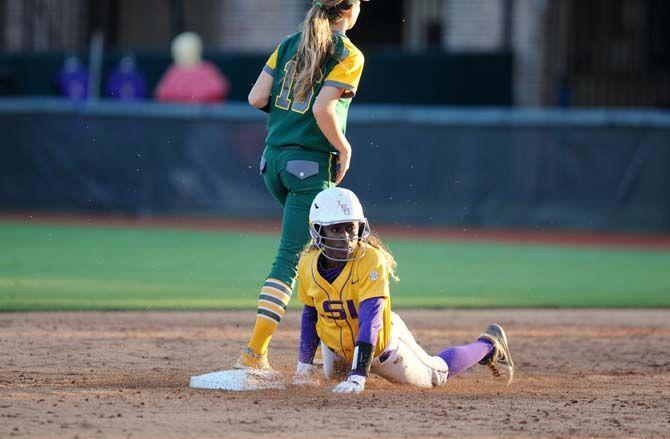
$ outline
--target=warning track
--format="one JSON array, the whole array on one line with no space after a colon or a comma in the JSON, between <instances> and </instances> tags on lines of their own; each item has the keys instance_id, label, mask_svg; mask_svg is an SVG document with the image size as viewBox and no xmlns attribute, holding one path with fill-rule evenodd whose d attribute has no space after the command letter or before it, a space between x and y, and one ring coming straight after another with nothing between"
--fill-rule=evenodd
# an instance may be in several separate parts
<instances>
[{"instance_id":1,"label":"warning track","mask_svg":"<svg viewBox=\"0 0 670 439\"><path fill-rule=\"evenodd\" d=\"M670 250L670 234L660 234L602 233L568 230L520 230L449 228L443 228L412 226L383 225L377 226L373 224L373 230L385 238L435 240L462 242L496 242L527 245L550 245L588 247L611 247ZM20 213L0 213L0 222L8 222L30 224L51 224L99 227L136 228L158 228L215 231L239 231L280 234L280 223L272 220L189 217L149 217L143 218L113 215L60 214L31 212Z\"/></svg>"}]
</instances>

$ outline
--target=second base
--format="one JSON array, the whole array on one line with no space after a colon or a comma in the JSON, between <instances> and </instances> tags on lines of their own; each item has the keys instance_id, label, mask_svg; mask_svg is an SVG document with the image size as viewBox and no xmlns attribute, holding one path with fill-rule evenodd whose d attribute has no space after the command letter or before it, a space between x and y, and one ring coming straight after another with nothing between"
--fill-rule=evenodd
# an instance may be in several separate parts
<instances>
[{"instance_id":1,"label":"second base","mask_svg":"<svg viewBox=\"0 0 670 439\"><path fill-rule=\"evenodd\" d=\"M224 370L191 377L189 386L192 388L209 389L215 389L235 391L248 391L275 388L283 388L286 384L282 381L281 376L278 372L268 371L242 370Z\"/></svg>"}]
</instances>

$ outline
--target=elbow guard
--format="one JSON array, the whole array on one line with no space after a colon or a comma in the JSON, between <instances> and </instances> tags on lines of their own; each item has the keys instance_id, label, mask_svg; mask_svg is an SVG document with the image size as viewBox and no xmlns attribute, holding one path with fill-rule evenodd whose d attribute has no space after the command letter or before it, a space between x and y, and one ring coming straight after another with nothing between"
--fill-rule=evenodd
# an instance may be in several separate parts
<instances>
[{"instance_id":1,"label":"elbow guard","mask_svg":"<svg viewBox=\"0 0 670 439\"><path fill-rule=\"evenodd\" d=\"M354 356L352 364L352 374L364 376L368 377L367 376L370 370L373 352L373 345L368 343L362 342L359 341L356 345L354 352Z\"/></svg>"}]
</instances>

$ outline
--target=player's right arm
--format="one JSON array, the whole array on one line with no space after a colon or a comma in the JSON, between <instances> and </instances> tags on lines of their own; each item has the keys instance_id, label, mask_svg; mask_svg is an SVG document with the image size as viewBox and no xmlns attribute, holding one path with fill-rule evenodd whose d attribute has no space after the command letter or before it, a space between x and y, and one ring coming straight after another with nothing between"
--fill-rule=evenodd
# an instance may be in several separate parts
<instances>
[{"instance_id":1,"label":"player's right arm","mask_svg":"<svg viewBox=\"0 0 670 439\"><path fill-rule=\"evenodd\" d=\"M274 71L276 67L277 56L279 47L277 47L268 60L256 81L249 94L248 99L249 104L268 113L269 111L269 104L274 78Z\"/></svg>"},{"instance_id":2,"label":"player's right arm","mask_svg":"<svg viewBox=\"0 0 670 439\"><path fill-rule=\"evenodd\" d=\"M300 301L304 304L301 320L301 328L298 363L296 369L293 382L297 385L319 385L320 383L317 377L318 373L318 368L313 363L314 356L320 342L316 328L318 317L318 313L315 307L314 299L307 294L306 282L309 282L308 277L303 275L305 268L305 260L306 256L302 256L298 266L298 293Z\"/></svg>"},{"instance_id":3,"label":"player's right arm","mask_svg":"<svg viewBox=\"0 0 670 439\"><path fill-rule=\"evenodd\" d=\"M316 308L305 304L302 314L299 353L299 357L294 378L294 384L301 385L320 385L318 377L319 367L313 364L314 356L320 342L316 328L318 316Z\"/></svg>"}]
</instances>

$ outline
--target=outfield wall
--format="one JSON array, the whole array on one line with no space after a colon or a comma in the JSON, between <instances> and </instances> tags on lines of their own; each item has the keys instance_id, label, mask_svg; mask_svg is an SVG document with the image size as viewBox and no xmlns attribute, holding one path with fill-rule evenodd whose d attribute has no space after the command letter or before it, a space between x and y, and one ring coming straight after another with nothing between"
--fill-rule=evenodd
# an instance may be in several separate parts
<instances>
[{"instance_id":1,"label":"outfield wall","mask_svg":"<svg viewBox=\"0 0 670 439\"><path fill-rule=\"evenodd\" d=\"M572 111L489 109L457 109L353 105L348 134L354 149L352 167L343 185L358 192L372 220L384 223L442 225L470 227L576 228L606 230L670 231L670 114L657 112L588 110ZM265 134L265 115L238 102L222 106L173 106L150 103L124 104L107 102L79 105L56 100L4 99L0 101L0 209L112 212L135 215L186 214L249 217L276 217L280 211L266 191L257 172Z\"/></svg>"},{"instance_id":2,"label":"outfield wall","mask_svg":"<svg viewBox=\"0 0 670 439\"><path fill-rule=\"evenodd\" d=\"M433 105L485 106L512 106L513 58L510 53L502 52L448 53L440 52L406 53L393 50L366 52L365 69L356 98L358 102ZM62 67L66 53L14 53L0 52L0 96L30 96L61 95L56 86L58 74ZM266 61L269 54L207 53L205 58L215 64L228 78L231 84L229 100L243 101ZM135 58L140 69L145 73L149 92L153 91L172 61L168 50L159 52L136 53ZM102 68L103 78L107 78L125 52L106 51L104 56ZM79 54L83 64L88 63L86 54Z\"/></svg>"}]
</instances>

